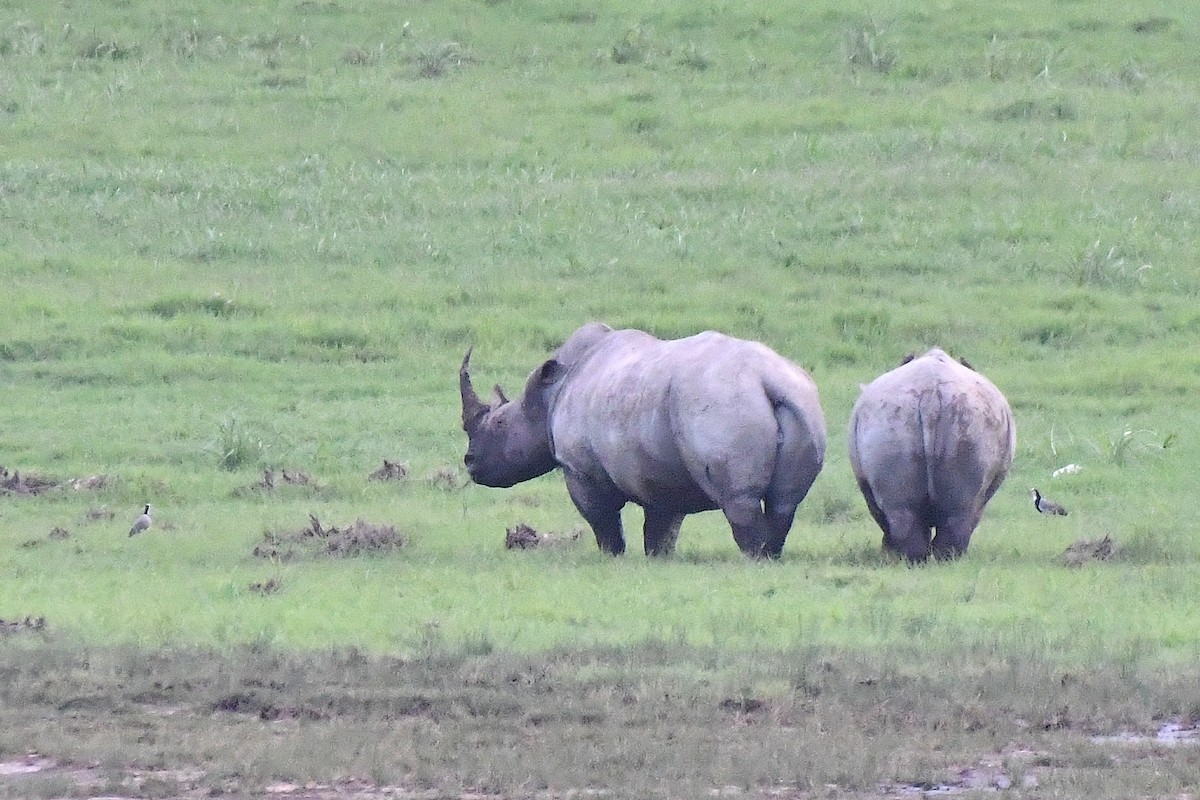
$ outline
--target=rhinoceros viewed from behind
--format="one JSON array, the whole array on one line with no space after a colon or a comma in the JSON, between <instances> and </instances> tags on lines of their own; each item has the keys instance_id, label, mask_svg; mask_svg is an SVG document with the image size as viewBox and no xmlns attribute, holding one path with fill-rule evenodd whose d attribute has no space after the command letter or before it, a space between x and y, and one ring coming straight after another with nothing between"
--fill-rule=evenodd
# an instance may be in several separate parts
<instances>
[{"instance_id":1,"label":"rhinoceros viewed from behind","mask_svg":"<svg viewBox=\"0 0 1200 800\"><path fill-rule=\"evenodd\" d=\"M530 374L521 397L509 401L498 386L490 405L478 399L470 380L468 351L460 370L463 427L469 440L464 462L475 483L506 488L561 467L571 499L593 530L600 550L618 555L626 549L620 511L628 501L644 508L644 548L648 555L672 554L685 515L719 508L724 512L740 550L751 556L779 557L796 511L822 467L826 443L824 419L815 384L805 371L762 344L711 332L666 342L640 330L615 330L596 322L576 330L554 354Z\"/></svg>"},{"instance_id":2,"label":"rhinoceros viewed from behind","mask_svg":"<svg viewBox=\"0 0 1200 800\"><path fill-rule=\"evenodd\" d=\"M953 558L965 553L985 507L1010 471L1015 447L1015 424L1006 398L987 378L936 348L875 379L864 388L852 411L848 435L850 463L870 512L884 532L884 547L913 561L926 560L931 552L938 558Z\"/></svg>"}]
</instances>

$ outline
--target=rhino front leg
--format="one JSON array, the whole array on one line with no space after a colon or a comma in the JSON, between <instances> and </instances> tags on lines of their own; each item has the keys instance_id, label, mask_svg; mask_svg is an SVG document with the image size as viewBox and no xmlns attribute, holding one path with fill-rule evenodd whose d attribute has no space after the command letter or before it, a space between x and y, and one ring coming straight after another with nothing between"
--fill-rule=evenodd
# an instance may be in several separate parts
<instances>
[{"instance_id":1,"label":"rhino front leg","mask_svg":"<svg viewBox=\"0 0 1200 800\"><path fill-rule=\"evenodd\" d=\"M623 555L626 547L620 511L625 503L625 499L616 488L609 483L598 483L563 470L569 494L580 513L592 528L598 545L601 551L613 555Z\"/></svg>"},{"instance_id":2,"label":"rhino front leg","mask_svg":"<svg viewBox=\"0 0 1200 800\"><path fill-rule=\"evenodd\" d=\"M645 507L644 512L644 543L645 551L648 556L669 556L674 553L681 525L684 518L683 514L656 507Z\"/></svg>"}]
</instances>

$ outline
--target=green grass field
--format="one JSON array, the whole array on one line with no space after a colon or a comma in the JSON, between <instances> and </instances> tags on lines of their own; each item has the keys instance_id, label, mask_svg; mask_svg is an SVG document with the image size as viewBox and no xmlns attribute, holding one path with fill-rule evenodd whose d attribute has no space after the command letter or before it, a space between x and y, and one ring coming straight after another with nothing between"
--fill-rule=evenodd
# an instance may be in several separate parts
<instances>
[{"instance_id":1,"label":"green grass field","mask_svg":"<svg viewBox=\"0 0 1200 800\"><path fill-rule=\"evenodd\" d=\"M1200 527L1191 508L1200 453L1200 144L1200 13L1146 3L857 4L580 4L494 0L406 3L334 1L40 4L0 3L0 466L59 486L36 495L0 491L0 621L0 743L0 763L37 751L58 766L26 777L0 775L0 795L55 797L98 791L143 797L256 793L278 781L348 786L521 797L603 789L618 797L694 797L730 786L749 796L872 797L944 784L965 793L968 765L991 790L1085 797L1179 796L1200 786L1188 747L1095 742L1091 737L1200 718ZM743 560L720 514L689 517L671 561L641 555L640 510L628 509L629 555L602 557L589 537L551 550L505 551L505 529L522 523L564 535L580 522L557 473L506 491L465 485L456 368L470 346L477 385L518 390L528 372L579 325L593 319L675 338L710 328L765 342L809 369L818 383L829 428L828 458L777 564ZM1006 393L1018 422L1018 458L961 562L912 568L888 561L847 464L845 426L860 385L934 344L966 357ZM404 546L342 559L298 537L312 513L327 525L393 525ZM1113 557L1067 566L1067 547L1109 536ZM1035 514L1030 485L1069 507L1066 519ZM126 532L146 501L155 507L155 528L133 539ZM408 467L401 481L369 480L386 458ZM293 551L261 556L268 535ZM104 775L82 783L76 767L90 763Z\"/></svg>"}]
</instances>

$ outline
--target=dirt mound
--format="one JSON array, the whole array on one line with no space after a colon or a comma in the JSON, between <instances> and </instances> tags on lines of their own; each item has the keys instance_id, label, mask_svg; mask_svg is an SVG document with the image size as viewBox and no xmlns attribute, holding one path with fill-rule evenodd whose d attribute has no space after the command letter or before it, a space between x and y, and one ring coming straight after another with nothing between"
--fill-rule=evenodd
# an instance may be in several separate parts
<instances>
[{"instance_id":1,"label":"dirt mound","mask_svg":"<svg viewBox=\"0 0 1200 800\"><path fill-rule=\"evenodd\" d=\"M263 470L261 478L247 486L234 490L235 496L244 496L258 492L270 492L284 486L289 486L307 488L312 493L320 493L325 489L312 475L304 471L284 468L277 470L269 468Z\"/></svg>"},{"instance_id":2,"label":"dirt mound","mask_svg":"<svg viewBox=\"0 0 1200 800\"><path fill-rule=\"evenodd\" d=\"M463 479L458 469L451 466L446 465L434 469L427 477L428 482L436 488L448 491L455 491L463 488L469 483L469 479Z\"/></svg>"},{"instance_id":3,"label":"dirt mound","mask_svg":"<svg viewBox=\"0 0 1200 800\"><path fill-rule=\"evenodd\" d=\"M10 620L0 619L0 636L31 632L41 632L45 630L46 626L46 619L42 616L37 616L27 615L23 619L17 620Z\"/></svg>"},{"instance_id":4,"label":"dirt mound","mask_svg":"<svg viewBox=\"0 0 1200 800\"><path fill-rule=\"evenodd\" d=\"M248 587L251 592L261 595L268 595L276 593L280 590L282 582L274 577L265 581L259 582L252 582Z\"/></svg>"},{"instance_id":5,"label":"dirt mound","mask_svg":"<svg viewBox=\"0 0 1200 800\"><path fill-rule=\"evenodd\" d=\"M409 467L406 463L394 462L384 459L383 466L370 474L368 479L374 481L386 481L403 480L409 475Z\"/></svg>"},{"instance_id":6,"label":"dirt mound","mask_svg":"<svg viewBox=\"0 0 1200 800\"><path fill-rule=\"evenodd\" d=\"M98 507L90 507L85 513L85 518L90 521L101 520L112 520L115 516L115 512L102 505Z\"/></svg>"},{"instance_id":7,"label":"dirt mound","mask_svg":"<svg viewBox=\"0 0 1200 800\"><path fill-rule=\"evenodd\" d=\"M18 471L14 471L10 474L6 468L0 466L0 493L23 495L36 495L57 487L59 482L44 476L27 473L23 475Z\"/></svg>"},{"instance_id":8,"label":"dirt mound","mask_svg":"<svg viewBox=\"0 0 1200 800\"><path fill-rule=\"evenodd\" d=\"M105 475L95 475L62 481L36 473L27 472L23 474L18 470L11 471L0 465L0 494L36 495L62 487L69 487L77 491L93 491L102 489L109 485L110 479Z\"/></svg>"},{"instance_id":9,"label":"dirt mound","mask_svg":"<svg viewBox=\"0 0 1200 800\"><path fill-rule=\"evenodd\" d=\"M77 491L94 491L102 489L108 486L109 478L105 475L100 474L79 478L75 478L66 482L71 488Z\"/></svg>"},{"instance_id":10,"label":"dirt mound","mask_svg":"<svg viewBox=\"0 0 1200 800\"><path fill-rule=\"evenodd\" d=\"M392 525L376 525L359 518L351 525L341 528L323 525L315 515L309 514L309 525L305 528L288 532L265 532L263 539L253 550L253 555L257 557L288 560L298 557L323 555L348 557L372 553L388 552L403 547L408 539Z\"/></svg>"},{"instance_id":11,"label":"dirt mound","mask_svg":"<svg viewBox=\"0 0 1200 800\"><path fill-rule=\"evenodd\" d=\"M506 528L505 549L529 549L543 547L559 546L573 543L581 537L583 530L577 526L565 534L549 532L543 533L524 523L519 523L514 527Z\"/></svg>"},{"instance_id":12,"label":"dirt mound","mask_svg":"<svg viewBox=\"0 0 1200 800\"><path fill-rule=\"evenodd\" d=\"M1113 556L1117 548L1110 535L1107 534L1100 539L1082 539L1075 542L1066 549L1061 557L1062 562L1069 567L1079 567L1089 562L1096 561L1107 561Z\"/></svg>"}]
</instances>

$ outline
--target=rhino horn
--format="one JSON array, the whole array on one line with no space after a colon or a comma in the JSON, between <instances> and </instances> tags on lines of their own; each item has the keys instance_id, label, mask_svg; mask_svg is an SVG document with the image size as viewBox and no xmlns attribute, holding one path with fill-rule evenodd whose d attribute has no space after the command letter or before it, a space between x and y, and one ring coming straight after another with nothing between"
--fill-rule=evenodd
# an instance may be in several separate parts
<instances>
[{"instance_id":1,"label":"rhino horn","mask_svg":"<svg viewBox=\"0 0 1200 800\"><path fill-rule=\"evenodd\" d=\"M469 432L475 428L479 419L487 410L487 406L480 401L472 385L469 373L469 361L472 351L469 347L464 357L460 370L460 389L462 400L462 421L464 431Z\"/></svg>"}]
</instances>

